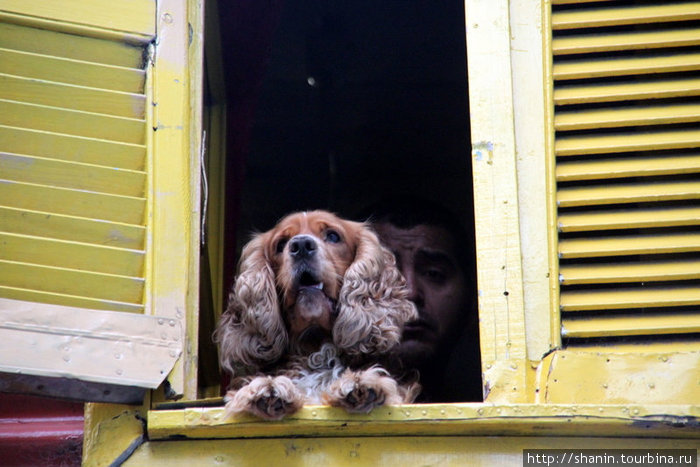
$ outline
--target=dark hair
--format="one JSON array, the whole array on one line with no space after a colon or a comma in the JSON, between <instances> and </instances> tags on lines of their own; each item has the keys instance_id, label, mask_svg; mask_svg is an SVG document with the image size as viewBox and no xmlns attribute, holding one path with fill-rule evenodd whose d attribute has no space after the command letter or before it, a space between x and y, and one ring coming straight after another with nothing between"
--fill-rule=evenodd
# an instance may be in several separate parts
<instances>
[{"instance_id":1,"label":"dark hair","mask_svg":"<svg viewBox=\"0 0 700 467\"><path fill-rule=\"evenodd\" d=\"M388 198L370 206L362 211L360 218L371 223L387 223L402 229L409 229L419 225L425 225L444 228L451 235L455 243L456 259L464 272L470 275L474 258L474 243L473 238L458 220L457 216L439 203L426 199L414 197L397 197L395 198Z\"/></svg>"}]
</instances>

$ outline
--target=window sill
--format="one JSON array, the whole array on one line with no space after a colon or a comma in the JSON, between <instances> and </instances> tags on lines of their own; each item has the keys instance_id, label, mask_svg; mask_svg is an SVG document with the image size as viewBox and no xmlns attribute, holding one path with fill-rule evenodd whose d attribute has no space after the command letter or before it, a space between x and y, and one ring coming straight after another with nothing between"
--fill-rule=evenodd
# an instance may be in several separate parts
<instances>
[{"instance_id":1,"label":"window sill","mask_svg":"<svg viewBox=\"0 0 700 467\"><path fill-rule=\"evenodd\" d=\"M604 436L686 438L700 437L700 407L691 405L601 405L525 404L496 405L485 403L439 404L417 404L378 408L370 414L349 414L343 410L324 406L308 406L281 421L264 421L252 416L244 415L226 418L222 406L212 407L209 399L209 406L196 406L197 400L185 408L170 409L166 403L148 413L147 431L150 440L184 439L305 437L390 436Z\"/></svg>"}]
</instances>

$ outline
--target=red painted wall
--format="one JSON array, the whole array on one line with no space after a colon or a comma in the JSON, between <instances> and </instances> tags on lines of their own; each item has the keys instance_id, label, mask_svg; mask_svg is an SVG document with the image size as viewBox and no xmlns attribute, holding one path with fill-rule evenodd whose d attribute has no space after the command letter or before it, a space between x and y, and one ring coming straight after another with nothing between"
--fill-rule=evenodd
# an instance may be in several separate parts
<instances>
[{"instance_id":1,"label":"red painted wall","mask_svg":"<svg viewBox=\"0 0 700 467\"><path fill-rule=\"evenodd\" d=\"M79 466L81 462L84 420L83 404L37 397L0 393L0 466Z\"/></svg>"}]
</instances>

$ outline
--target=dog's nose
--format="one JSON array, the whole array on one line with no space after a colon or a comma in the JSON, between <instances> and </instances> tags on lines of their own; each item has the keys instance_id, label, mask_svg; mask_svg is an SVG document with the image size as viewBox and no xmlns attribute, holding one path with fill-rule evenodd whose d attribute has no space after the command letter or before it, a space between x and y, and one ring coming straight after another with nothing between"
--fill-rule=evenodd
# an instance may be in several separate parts
<instances>
[{"instance_id":1,"label":"dog's nose","mask_svg":"<svg viewBox=\"0 0 700 467\"><path fill-rule=\"evenodd\" d=\"M292 238L289 243L289 249L291 256L299 259L313 256L316 252L317 246L315 239L308 235L299 235Z\"/></svg>"}]
</instances>

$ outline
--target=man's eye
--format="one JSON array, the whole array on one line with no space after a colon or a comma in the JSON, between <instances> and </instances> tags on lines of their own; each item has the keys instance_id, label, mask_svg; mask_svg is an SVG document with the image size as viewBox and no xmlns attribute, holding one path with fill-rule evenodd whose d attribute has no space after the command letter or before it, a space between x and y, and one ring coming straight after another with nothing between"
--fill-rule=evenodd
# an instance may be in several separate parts
<instances>
[{"instance_id":1,"label":"man's eye","mask_svg":"<svg viewBox=\"0 0 700 467\"><path fill-rule=\"evenodd\" d=\"M286 238L281 238L277 243L275 248L277 254L282 253L288 241L288 239Z\"/></svg>"},{"instance_id":2,"label":"man's eye","mask_svg":"<svg viewBox=\"0 0 700 467\"><path fill-rule=\"evenodd\" d=\"M445 281L447 276L446 275L442 270L434 269L429 269L424 271L424 275L430 280L434 282L443 282Z\"/></svg>"},{"instance_id":3,"label":"man's eye","mask_svg":"<svg viewBox=\"0 0 700 467\"><path fill-rule=\"evenodd\" d=\"M327 230L325 239L330 243L338 243L342 240L340 236L336 231L332 230Z\"/></svg>"}]
</instances>

